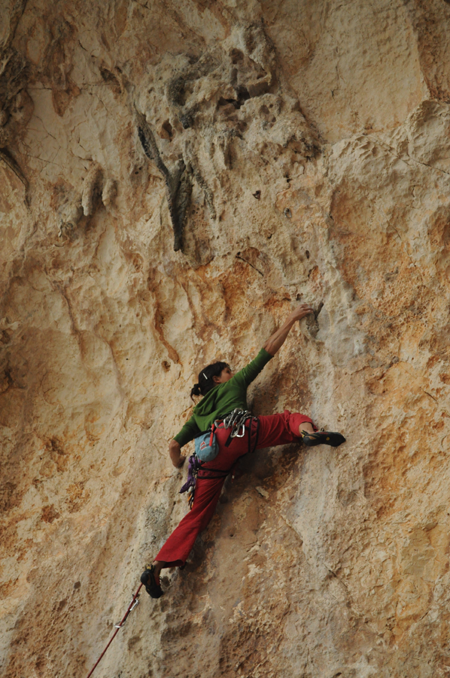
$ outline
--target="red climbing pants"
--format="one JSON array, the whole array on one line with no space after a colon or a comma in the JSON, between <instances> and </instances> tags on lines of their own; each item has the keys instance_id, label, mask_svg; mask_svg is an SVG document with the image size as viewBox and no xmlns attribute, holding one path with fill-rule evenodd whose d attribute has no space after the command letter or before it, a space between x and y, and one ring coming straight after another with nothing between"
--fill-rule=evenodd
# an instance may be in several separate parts
<instances>
[{"instance_id":1,"label":"red climbing pants","mask_svg":"<svg viewBox=\"0 0 450 678\"><path fill-rule=\"evenodd\" d=\"M165 562L168 567L179 566L184 564L194 544L196 537L209 523L214 513L225 478L203 479L199 476L196 483L194 502L192 508L167 540L155 559ZM299 439L299 427L304 422L312 423L311 419L304 415L287 411L280 414L259 417L258 439L256 449L260 449L290 443ZM251 449L253 449L256 439L256 423L253 421L251 433L247 430L244 438L232 438L228 447L224 446L229 436L230 431L226 429L217 429L216 434L220 451L214 460L205 464L201 469L220 469L227 470L232 468L235 462L249 450L249 433L251 437Z\"/></svg>"}]
</instances>

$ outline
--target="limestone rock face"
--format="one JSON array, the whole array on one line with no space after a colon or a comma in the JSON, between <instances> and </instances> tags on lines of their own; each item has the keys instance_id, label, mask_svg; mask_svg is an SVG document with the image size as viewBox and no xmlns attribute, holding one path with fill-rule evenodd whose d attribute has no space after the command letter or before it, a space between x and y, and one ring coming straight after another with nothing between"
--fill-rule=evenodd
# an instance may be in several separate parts
<instances>
[{"instance_id":1,"label":"limestone rock face","mask_svg":"<svg viewBox=\"0 0 450 678\"><path fill-rule=\"evenodd\" d=\"M435 678L449 674L450 383L450 4L441 0L348 0L338 3L315 0L134 1L2 0L0 38L0 277L1 593L0 674L6 678L86 677L126 609L142 570L189 508L178 492L187 471L171 467L166 445L191 414L190 389L203 365L221 358L236 369L245 365L299 301L312 303L317 313L301 322L249 391L249 403L257 415L289 409L310 414L319 427L343 431L348 442L340 448L289 446L263 451L241 462L242 476L225 486L216 515L195 546L185 570L165 571L165 597L153 602L145 593L94 674L96 678L153 677Z\"/></svg>"}]
</instances>

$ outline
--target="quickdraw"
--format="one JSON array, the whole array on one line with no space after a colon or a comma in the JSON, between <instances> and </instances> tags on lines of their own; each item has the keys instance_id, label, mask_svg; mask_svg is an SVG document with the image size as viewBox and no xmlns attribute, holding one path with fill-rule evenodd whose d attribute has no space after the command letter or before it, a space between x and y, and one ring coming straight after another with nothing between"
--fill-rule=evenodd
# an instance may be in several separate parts
<instances>
[{"instance_id":1,"label":"quickdraw","mask_svg":"<svg viewBox=\"0 0 450 678\"><path fill-rule=\"evenodd\" d=\"M231 429L230 435L226 445L230 444L232 438L242 438L245 436L246 428L246 423L249 418L252 418L252 413L246 410L242 410L239 408L235 408L223 421L223 428L227 429Z\"/></svg>"},{"instance_id":2,"label":"quickdraw","mask_svg":"<svg viewBox=\"0 0 450 678\"><path fill-rule=\"evenodd\" d=\"M99 658L89 673L87 678L91 677L95 669L98 665L109 647L119 631L123 626L132 610L139 604L139 594L142 584L140 584L136 592L133 596L130 604L124 616L120 622L114 625L116 630L104 649Z\"/></svg>"}]
</instances>

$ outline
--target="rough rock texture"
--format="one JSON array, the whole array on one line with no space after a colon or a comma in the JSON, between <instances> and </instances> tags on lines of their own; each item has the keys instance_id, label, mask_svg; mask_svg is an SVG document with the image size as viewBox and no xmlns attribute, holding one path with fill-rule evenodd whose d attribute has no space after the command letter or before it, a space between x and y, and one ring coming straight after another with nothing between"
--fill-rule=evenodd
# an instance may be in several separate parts
<instances>
[{"instance_id":1,"label":"rough rock texture","mask_svg":"<svg viewBox=\"0 0 450 678\"><path fill-rule=\"evenodd\" d=\"M219 357L243 367L298 300L313 303L317 317L303 320L253 387L249 397L256 414L288 409L311 413L318 425L343 431L349 442L337 451L295 445L262 452L242 463L244 474L225 490L216 516L195 547L186 570L167 573L165 597L155 603L145 595L97 669L95 678L256 677L334 678L434 678L448 675L450 663L449 483L450 91L450 4L441 0L221 0L2 1L0 39L0 203L1 217L0 410L2 465L0 674L6 678L86 676L126 608L141 571L188 508L178 493L184 474L170 466L166 444L190 414L189 391L201 366Z\"/></svg>"}]
</instances>

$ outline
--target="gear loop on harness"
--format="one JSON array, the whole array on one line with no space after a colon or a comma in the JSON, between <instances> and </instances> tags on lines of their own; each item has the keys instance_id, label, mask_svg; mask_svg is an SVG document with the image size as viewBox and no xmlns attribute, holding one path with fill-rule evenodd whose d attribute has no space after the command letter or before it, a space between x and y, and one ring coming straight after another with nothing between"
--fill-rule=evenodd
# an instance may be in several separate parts
<instances>
[{"instance_id":1,"label":"gear loop on harness","mask_svg":"<svg viewBox=\"0 0 450 678\"><path fill-rule=\"evenodd\" d=\"M245 436L247 419L254 418L251 412L247 410L243 410L239 408L235 408L232 412L223 419L223 428L227 429L231 429L229 437L226 443L227 447L230 443L232 438L242 438Z\"/></svg>"}]
</instances>

